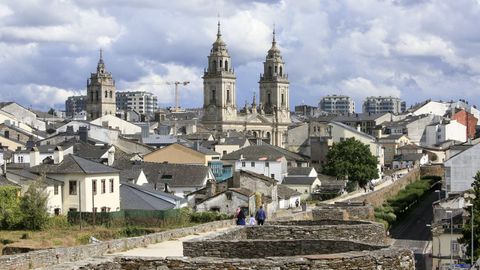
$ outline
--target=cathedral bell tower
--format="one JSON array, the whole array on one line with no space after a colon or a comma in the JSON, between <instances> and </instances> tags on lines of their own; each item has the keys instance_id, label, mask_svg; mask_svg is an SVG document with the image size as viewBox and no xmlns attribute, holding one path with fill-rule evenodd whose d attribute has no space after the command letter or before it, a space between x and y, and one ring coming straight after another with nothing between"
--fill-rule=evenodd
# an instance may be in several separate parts
<instances>
[{"instance_id":1,"label":"cathedral bell tower","mask_svg":"<svg viewBox=\"0 0 480 270\"><path fill-rule=\"evenodd\" d=\"M116 115L116 95L115 82L112 77L111 73L106 71L105 65L103 59L102 50L100 50L100 57L97 65L97 69L96 73L91 73L91 77L87 81L87 102L86 106L87 114L87 120L93 120L100 117L104 115Z\"/></svg>"},{"instance_id":2,"label":"cathedral bell tower","mask_svg":"<svg viewBox=\"0 0 480 270\"><path fill-rule=\"evenodd\" d=\"M290 122L289 93L289 83L287 74L285 72L285 63L282 58L280 51L276 45L275 34L275 30L273 30L273 35L272 46L268 51L264 65L264 72L260 77L260 104L264 109L266 114L276 114L276 119L280 122Z\"/></svg>"},{"instance_id":3,"label":"cathedral bell tower","mask_svg":"<svg viewBox=\"0 0 480 270\"><path fill-rule=\"evenodd\" d=\"M204 100L203 107L204 111L203 122L213 122L235 120L237 115L236 98L236 77L232 68L232 62L226 47L226 43L222 40L222 36L220 30L220 21L218 25L217 39L213 44L210 54L208 57L208 68L205 69L203 78L204 82Z\"/></svg>"}]
</instances>

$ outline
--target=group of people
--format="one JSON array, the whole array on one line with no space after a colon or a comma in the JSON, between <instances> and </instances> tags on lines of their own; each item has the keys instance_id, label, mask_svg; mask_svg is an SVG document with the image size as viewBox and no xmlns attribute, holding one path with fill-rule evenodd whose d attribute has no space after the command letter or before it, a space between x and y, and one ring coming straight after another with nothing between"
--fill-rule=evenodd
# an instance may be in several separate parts
<instances>
[{"instance_id":1,"label":"group of people","mask_svg":"<svg viewBox=\"0 0 480 270\"><path fill-rule=\"evenodd\" d=\"M264 208L263 210L263 206L260 206L260 207L257 211L254 218L253 213L252 216L251 214L247 224L252 226L257 224L258 225L263 225L266 218L266 214ZM235 216L237 225L246 225L246 216L243 210L239 207L236 212Z\"/></svg>"}]
</instances>

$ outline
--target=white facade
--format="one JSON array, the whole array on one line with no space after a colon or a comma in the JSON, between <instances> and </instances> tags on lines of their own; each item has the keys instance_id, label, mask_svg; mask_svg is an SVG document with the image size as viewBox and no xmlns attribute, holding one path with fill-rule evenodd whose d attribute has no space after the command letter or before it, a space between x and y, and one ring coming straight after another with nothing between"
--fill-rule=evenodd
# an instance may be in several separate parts
<instances>
[{"instance_id":1,"label":"white facade","mask_svg":"<svg viewBox=\"0 0 480 270\"><path fill-rule=\"evenodd\" d=\"M374 114L381 113L386 113L390 112L394 114L398 114L402 112L402 102L399 98L390 96L386 97L379 96L377 97L367 97L365 100L362 108L364 113L370 113Z\"/></svg>"},{"instance_id":2,"label":"white facade","mask_svg":"<svg viewBox=\"0 0 480 270\"><path fill-rule=\"evenodd\" d=\"M341 95L329 95L322 98L319 103L319 109L325 112L331 113L334 114L345 114L354 113L355 111L355 105L354 101L350 97Z\"/></svg>"},{"instance_id":3,"label":"white facade","mask_svg":"<svg viewBox=\"0 0 480 270\"><path fill-rule=\"evenodd\" d=\"M150 92L142 91L121 91L116 93L116 102L118 110L134 110L142 114L153 114L158 108L157 96Z\"/></svg>"},{"instance_id":4,"label":"white facade","mask_svg":"<svg viewBox=\"0 0 480 270\"><path fill-rule=\"evenodd\" d=\"M433 124L426 127L426 140L425 145L430 146L444 142L448 140L453 140L463 142L465 142L467 135L467 129L465 125L459 123L455 120L450 120L450 123L443 123Z\"/></svg>"},{"instance_id":5,"label":"white facade","mask_svg":"<svg viewBox=\"0 0 480 270\"><path fill-rule=\"evenodd\" d=\"M74 132L78 132L79 127L87 127L88 133L88 137L103 142L110 144L115 144L119 138L120 132L119 130L115 130L104 127L86 122L78 121L71 121L57 129L56 134L63 132L66 132L68 126L72 126Z\"/></svg>"},{"instance_id":6,"label":"white facade","mask_svg":"<svg viewBox=\"0 0 480 270\"><path fill-rule=\"evenodd\" d=\"M293 196L288 199L279 199L278 204L278 208L281 209L286 209L296 207L296 201L298 200L299 204L301 201L301 196L299 195L295 195L297 196Z\"/></svg>"},{"instance_id":7,"label":"white facade","mask_svg":"<svg viewBox=\"0 0 480 270\"><path fill-rule=\"evenodd\" d=\"M441 102L434 101L430 101L413 112L413 115L434 114L432 115L444 116L450 107L450 104Z\"/></svg>"},{"instance_id":8,"label":"white facade","mask_svg":"<svg viewBox=\"0 0 480 270\"><path fill-rule=\"evenodd\" d=\"M37 118L36 114L29 110L23 107L16 103L12 103L10 104L5 106L0 110L2 110L11 114L12 115L14 115L17 120L31 127L39 130L44 131L46 130L46 124L45 122L38 119Z\"/></svg>"},{"instance_id":9,"label":"white facade","mask_svg":"<svg viewBox=\"0 0 480 270\"><path fill-rule=\"evenodd\" d=\"M459 193L470 189L473 181L473 178L480 169L480 144L477 144L451 158L444 162L445 172L445 177L446 189L447 193Z\"/></svg>"},{"instance_id":10,"label":"white facade","mask_svg":"<svg viewBox=\"0 0 480 270\"><path fill-rule=\"evenodd\" d=\"M282 182L284 177L287 176L287 162L284 156L282 158L276 161L256 160L239 160L235 161L235 165L234 167L235 171L243 170L252 172L276 179L280 183Z\"/></svg>"},{"instance_id":11,"label":"white facade","mask_svg":"<svg viewBox=\"0 0 480 270\"><path fill-rule=\"evenodd\" d=\"M63 195L63 213L65 214L70 210L86 212L93 212L94 207L98 213L102 211L110 212L119 211L120 209L120 186L118 173L112 173L110 174L65 174L51 175L51 177L64 182ZM92 185L96 182L96 192Z\"/></svg>"},{"instance_id":12,"label":"white facade","mask_svg":"<svg viewBox=\"0 0 480 270\"><path fill-rule=\"evenodd\" d=\"M120 131L122 135L123 134L131 135L140 133L142 128L138 126L126 121L119 118L113 115L104 115L92 121L89 122L92 123L92 124Z\"/></svg>"}]
</instances>

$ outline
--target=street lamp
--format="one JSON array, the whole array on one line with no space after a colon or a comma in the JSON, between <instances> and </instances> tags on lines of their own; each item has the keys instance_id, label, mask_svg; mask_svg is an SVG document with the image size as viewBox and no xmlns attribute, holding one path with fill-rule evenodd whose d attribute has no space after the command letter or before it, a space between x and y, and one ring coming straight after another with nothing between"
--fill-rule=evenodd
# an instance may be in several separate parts
<instances>
[{"instance_id":1,"label":"street lamp","mask_svg":"<svg viewBox=\"0 0 480 270\"><path fill-rule=\"evenodd\" d=\"M450 214L450 240L451 238L450 245L450 264L452 267L453 263L453 244L452 246L453 240L453 212L450 210L446 210L448 211L444 211L448 214Z\"/></svg>"},{"instance_id":2,"label":"street lamp","mask_svg":"<svg viewBox=\"0 0 480 270\"><path fill-rule=\"evenodd\" d=\"M471 206L471 217L470 215L471 223L471 267L473 267L474 259L474 209L473 200L474 200L476 196L474 194L466 193L465 196L465 198L469 199L469 202L464 205L469 206Z\"/></svg>"}]
</instances>

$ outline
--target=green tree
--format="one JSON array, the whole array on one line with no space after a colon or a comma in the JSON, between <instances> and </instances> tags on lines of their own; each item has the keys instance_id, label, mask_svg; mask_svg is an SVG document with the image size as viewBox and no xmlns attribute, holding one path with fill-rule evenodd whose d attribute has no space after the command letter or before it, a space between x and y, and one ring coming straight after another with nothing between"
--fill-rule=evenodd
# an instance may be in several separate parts
<instances>
[{"instance_id":1,"label":"green tree","mask_svg":"<svg viewBox=\"0 0 480 270\"><path fill-rule=\"evenodd\" d=\"M480 243L480 226L477 224L480 224L480 171L478 171L473 179L472 188L469 192L469 196L475 197L469 201L472 203L474 212L473 213L474 224L473 228L474 236L474 262L478 259L480 255L480 251L478 243ZM471 224L471 220L467 221L462 229L462 236L459 240L459 242L466 245L466 255L471 258L471 231L472 229ZM471 214L471 206L464 208L467 212Z\"/></svg>"},{"instance_id":2,"label":"green tree","mask_svg":"<svg viewBox=\"0 0 480 270\"><path fill-rule=\"evenodd\" d=\"M20 205L20 209L23 216L22 223L25 229L32 230L40 230L44 228L48 223L49 219L49 215L47 211L47 205L48 195L45 191L45 186L43 181L34 181L29 187L27 191L21 199Z\"/></svg>"},{"instance_id":3,"label":"green tree","mask_svg":"<svg viewBox=\"0 0 480 270\"><path fill-rule=\"evenodd\" d=\"M0 229L12 229L18 227L22 221L22 217L21 213L20 208L19 187L11 186L0 186Z\"/></svg>"},{"instance_id":4,"label":"green tree","mask_svg":"<svg viewBox=\"0 0 480 270\"><path fill-rule=\"evenodd\" d=\"M365 187L369 180L379 178L377 167L378 162L375 156L372 155L368 146L359 141L354 138L349 138L344 141L337 143L335 142L327 154L327 162L323 168L323 173L328 175L335 176L338 178L347 179L352 183L356 182L360 187Z\"/></svg>"}]
</instances>

